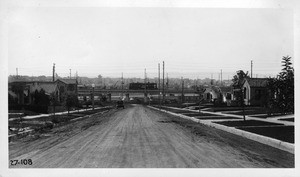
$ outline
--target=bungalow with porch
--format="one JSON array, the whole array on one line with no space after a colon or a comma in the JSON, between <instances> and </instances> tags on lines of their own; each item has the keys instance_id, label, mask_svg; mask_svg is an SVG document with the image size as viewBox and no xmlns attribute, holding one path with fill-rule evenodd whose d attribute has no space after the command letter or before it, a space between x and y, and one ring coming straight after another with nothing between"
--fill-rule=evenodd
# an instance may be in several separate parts
<instances>
[{"instance_id":1,"label":"bungalow with porch","mask_svg":"<svg viewBox=\"0 0 300 177\"><path fill-rule=\"evenodd\" d=\"M244 82L242 87L243 91L243 96L245 104L246 105L252 105L259 106L263 106L266 100L267 91L267 87L268 79L266 78L246 78Z\"/></svg>"}]
</instances>

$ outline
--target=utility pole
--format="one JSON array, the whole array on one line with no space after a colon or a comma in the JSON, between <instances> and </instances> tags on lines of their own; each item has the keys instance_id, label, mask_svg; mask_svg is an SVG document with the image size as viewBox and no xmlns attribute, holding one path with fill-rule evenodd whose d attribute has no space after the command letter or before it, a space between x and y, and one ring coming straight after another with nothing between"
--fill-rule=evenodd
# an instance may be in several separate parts
<instances>
[{"instance_id":1,"label":"utility pole","mask_svg":"<svg viewBox=\"0 0 300 177\"><path fill-rule=\"evenodd\" d=\"M53 83L55 80L55 63L53 63Z\"/></svg>"},{"instance_id":2,"label":"utility pole","mask_svg":"<svg viewBox=\"0 0 300 177\"><path fill-rule=\"evenodd\" d=\"M228 74L228 78L227 87L230 82L229 76Z\"/></svg>"},{"instance_id":3,"label":"utility pole","mask_svg":"<svg viewBox=\"0 0 300 177\"><path fill-rule=\"evenodd\" d=\"M123 100L123 83L124 85L123 77L123 73L122 71L121 84L121 97Z\"/></svg>"},{"instance_id":4,"label":"utility pole","mask_svg":"<svg viewBox=\"0 0 300 177\"><path fill-rule=\"evenodd\" d=\"M167 72L167 77L166 86L165 93L166 91L165 95L167 95L167 94L169 83L168 73Z\"/></svg>"},{"instance_id":5,"label":"utility pole","mask_svg":"<svg viewBox=\"0 0 300 177\"><path fill-rule=\"evenodd\" d=\"M164 91L165 93L164 88L164 76L165 64L163 60L163 78L162 89L163 103L164 104L165 95L163 94L165 94Z\"/></svg>"},{"instance_id":6,"label":"utility pole","mask_svg":"<svg viewBox=\"0 0 300 177\"><path fill-rule=\"evenodd\" d=\"M93 111L95 106L94 105L94 94L95 84L92 84L92 109Z\"/></svg>"},{"instance_id":7,"label":"utility pole","mask_svg":"<svg viewBox=\"0 0 300 177\"><path fill-rule=\"evenodd\" d=\"M146 71L146 67L144 70L144 88L145 86L144 91L144 103L148 102L147 101L147 80Z\"/></svg>"},{"instance_id":8,"label":"utility pole","mask_svg":"<svg viewBox=\"0 0 300 177\"><path fill-rule=\"evenodd\" d=\"M251 59L251 79L252 77L253 65L253 61Z\"/></svg>"},{"instance_id":9,"label":"utility pole","mask_svg":"<svg viewBox=\"0 0 300 177\"><path fill-rule=\"evenodd\" d=\"M71 78L71 69L69 69L70 71L70 80Z\"/></svg>"},{"instance_id":10,"label":"utility pole","mask_svg":"<svg viewBox=\"0 0 300 177\"><path fill-rule=\"evenodd\" d=\"M158 63L158 94L160 106L161 109L161 93L160 80L160 63Z\"/></svg>"},{"instance_id":11,"label":"utility pole","mask_svg":"<svg viewBox=\"0 0 300 177\"><path fill-rule=\"evenodd\" d=\"M181 77L182 85L182 92L181 101L183 104L184 100L184 84L183 77Z\"/></svg>"},{"instance_id":12,"label":"utility pole","mask_svg":"<svg viewBox=\"0 0 300 177\"><path fill-rule=\"evenodd\" d=\"M144 70L144 93L146 96L146 67Z\"/></svg>"},{"instance_id":13,"label":"utility pole","mask_svg":"<svg viewBox=\"0 0 300 177\"><path fill-rule=\"evenodd\" d=\"M18 79L18 68L16 68L16 75Z\"/></svg>"},{"instance_id":14,"label":"utility pole","mask_svg":"<svg viewBox=\"0 0 300 177\"><path fill-rule=\"evenodd\" d=\"M221 87L222 85L222 68L221 70Z\"/></svg>"}]
</instances>

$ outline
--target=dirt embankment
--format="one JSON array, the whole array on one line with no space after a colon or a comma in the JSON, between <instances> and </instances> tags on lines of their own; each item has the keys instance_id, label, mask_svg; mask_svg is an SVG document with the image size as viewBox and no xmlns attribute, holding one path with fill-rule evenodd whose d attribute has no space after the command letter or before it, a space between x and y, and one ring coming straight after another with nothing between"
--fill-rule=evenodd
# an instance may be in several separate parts
<instances>
[{"instance_id":1,"label":"dirt embankment","mask_svg":"<svg viewBox=\"0 0 300 177\"><path fill-rule=\"evenodd\" d=\"M42 151L51 148L51 147L72 137L94 125L103 124L108 121L108 119L116 110L113 109L101 115L102 110L99 110L99 114L90 117L85 118L75 121L70 121L65 123L61 125L56 126L52 129L45 129L42 131L35 132L26 136L15 139L14 141L9 143L9 158L12 159L21 155L29 153L33 151L38 151L36 150Z\"/></svg>"}]
</instances>

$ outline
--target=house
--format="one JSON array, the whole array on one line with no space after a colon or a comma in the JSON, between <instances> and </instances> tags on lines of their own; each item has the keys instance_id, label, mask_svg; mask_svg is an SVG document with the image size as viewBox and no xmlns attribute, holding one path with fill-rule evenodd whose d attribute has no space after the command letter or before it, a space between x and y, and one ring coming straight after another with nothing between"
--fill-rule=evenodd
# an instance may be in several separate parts
<instances>
[{"instance_id":1,"label":"house","mask_svg":"<svg viewBox=\"0 0 300 177\"><path fill-rule=\"evenodd\" d=\"M233 91L232 87L228 86L222 86L224 87L219 87L219 90L221 94L220 96L222 97L221 100L223 103L227 103L228 106L231 105L231 100L233 100Z\"/></svg>"},{"instance_id":2,"label":"house","mask_svg":"<svg viewBox=\"0 0 300 177\"><path fill-rule=\"evenodd\" d=\"M178 101L184 100L183 101L183 102L188 103L192 103L199 102L200 98L199 93L185 93L183 98L182 100L182 95L180 94L178 94Z\"/></svg>"},{"instance_id":3,"label":"house","mask_svg":"<svg viewBox=\"0 0 300 177\"><path fill-rule=\"evenodd\" d=\"M207 88L206 88L203 94L203 97L204 101L209 102L215 102L217 101L219 103L227 103L227 105L230 105L231 103L232 97L233 99L232 92L232 87L224 86L221 87L217 86L211 86Z\"/></svg>"},{"instance_id":4,"label":"house","mask_svg":"<svg viewBox=\"0 0 300 177\"><path fill-rule=\"evenodd\" d=\"M246 105L251 105L262 106L266 100L267 91L267 87L268 79L266 78L246 78L244 82L242 87L244 96L243 94L244 101Z\"/></svg>"},{"instance_id":5,"label":"house","mask_svg":"<svg viewBox=\"0 0 300 177\"><path fill-rule=\"evenodd\" d=\"M212 102L217 99L220 98L220 92L219 88L215 86L210 86L212 87L205 88L205 90L203 94L203 99L208 102Z\"/></svg>"},{"instance_id":6,"label":"house","mask_svg":"<svg viewBox=\"0 0 300 177\"><path fill-rule=\"evenodd\" d=\"M41 91L42 90L44 91L46 95L50 96L51 94L55 94L58 98L60 93L59 92L57 85L55 82L37 81L13 81L15 82L10 82L8 88L9 88L8 92L11 99L12 97L15 101L13 102L16 104L23 105L27 105L34 104L35 102L35 95L36 93Z\"/></svg>"},{"instance_id":7,"label":"house","mask_svg":"<svg viewBox=\"0 0 300 177\"><path fill-rule=\"evenodd\" d=\"M78 83L77 79L58 79L54 82L56 82L59 88L62 93L71 94L76 94L77 96L78 90L77 85L78 87Z\"/></svg>"}]
</instances>

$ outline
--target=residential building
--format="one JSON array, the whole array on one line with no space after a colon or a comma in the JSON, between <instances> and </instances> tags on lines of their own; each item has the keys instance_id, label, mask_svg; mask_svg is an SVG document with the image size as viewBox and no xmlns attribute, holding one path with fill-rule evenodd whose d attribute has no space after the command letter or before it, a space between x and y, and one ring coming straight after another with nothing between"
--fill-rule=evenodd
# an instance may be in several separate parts
<instances>
[{"instance_id":1,"label":"residential building","mask_svg":"<svg viewBox=\"0 0 300 177\"><path fill-rule=\"evenodd\" d=\"M247 78L249 79L245 79L245 80L242 87L244 96L243 94L244 101L246 105L250 105L263 106L266 100L267 91L267 87L268 79L266 78Z\"/></svg>"}]
</instances>

